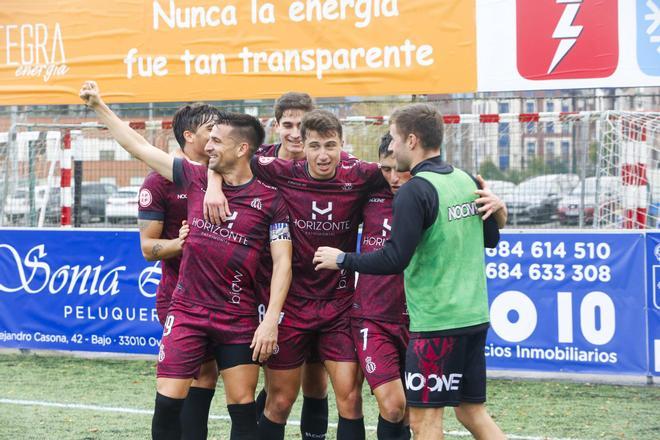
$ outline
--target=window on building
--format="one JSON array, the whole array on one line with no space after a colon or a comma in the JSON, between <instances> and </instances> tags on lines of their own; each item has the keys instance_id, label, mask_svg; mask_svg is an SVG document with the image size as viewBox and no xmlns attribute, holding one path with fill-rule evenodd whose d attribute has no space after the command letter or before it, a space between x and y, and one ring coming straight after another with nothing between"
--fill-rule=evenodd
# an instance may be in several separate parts
<instances>
[{"instance_id":1,"label":"window on building","mask_svg":"<svg viewBox=\"0 0 660 440\"><path fill-rule=\"evenodd\" d=\"M536 143L531 141L527 142L527 155L530 157L532 157L536 155Z\"/></svg>"},{"instance_id":2,"label":"window on building","mask_svg":"<svg viewBox=\"0 0 660 440\"><path fill-rule=\"evenodd\" d=\"M555 142L553 141L546 141L545 144L545 153L546 157L551 157L555 155Z\"/></svg>"},{"instance_id":3,"label":"window on building","mask_svg":"<svg viewBox=\"0 0 660 440\"><path fill-rule=\"evenodd\" d=\"M115 159L115 151L113 150L100 150L99 153L99 160L104 161L114 161Z\"/></svg>"},{"instance_id":4,"label":"window on building","mask_svg":"<svg viewBox=\"0 0 660 440\"><path fill-rule=\"evenodd\" d=\"M552 122L547 122L545 123L546 133L554 133L554 123ZM554 102L550 101L546 102L546 111L549 112L554 112L555 110Z\"/></svg>"},{"instance_id":5,"label":"window on building","mask_svg":"<svg viewBox=\"0 0 660 440\"><path fill-rule=\"evenodd\" d=\"M509 169L509 157L507 154L506 156L500 155L499 158L499 168L504 171Z\"/></svg>"},{"instance_id":6,"label":"window on building","mask_svg":"<svg viewBox=\"0 0 660 440\"><path fill-rule=\"evenodd\" d=\"M561 155L562 161L567 162L569 161L570 151L570 142L568 141L562 141L561 144Z\"/></svg>"}]
</instances>

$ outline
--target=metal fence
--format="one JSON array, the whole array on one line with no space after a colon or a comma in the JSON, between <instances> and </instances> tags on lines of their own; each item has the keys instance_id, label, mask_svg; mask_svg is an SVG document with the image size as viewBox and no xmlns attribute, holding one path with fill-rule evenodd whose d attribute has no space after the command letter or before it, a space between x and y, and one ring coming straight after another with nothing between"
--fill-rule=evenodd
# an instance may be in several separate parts
<instances>
[{"instance_id":1,"label":"metal fence","mask_svg":"<svg viewBox=\"0 0 660 440\"><path fill-rule=\"evenodd\" d=\"M510 226L554 228L572 227L591 228L657 227L656 199L660 199L660 189L656 192L657 148L656 113L575 111L575 107L591 107L589 98L572 96L539 97L531 96L519 97L418 97L365 101L319 101L320 105L342 117L346 149L359 158L375 162L380 138L387 130L387 116L396 107L414 100L430 102L445 114L444 156L447 161L471 173L483 175L510 206ZM0 226L55 226L61 224L60 161L62 141L66 132L72 133L74 182L79 183L72 195L75 225L98 227L121 225L134 226L137 207L137 190L149 168L131 157L112 140L107 131L95 124L93 115L81 106L58 110L33 108L28 113L14 112L11 117L0 115ZM176 107L172 106L112 106L115 110L151 143L166 151L177 148L169 120ZM266 128L268 142L277 140L270 104L242 102L223 105L226 109L249 112L260 116ZM646 152L641 160L644 175L630 184L630 167L623 166L631 147ZM644 135L644 140L632 144L628 142L631 126ZM660 101L656 95L643 96L645 105L652 108ZM626 221L632 206L635 210L634 221ZM560 111L537 111L550 108ZM638 107L640 101L629 101ZM612 202L603 194L611 194Z\"/></svg>"}]
</instances>

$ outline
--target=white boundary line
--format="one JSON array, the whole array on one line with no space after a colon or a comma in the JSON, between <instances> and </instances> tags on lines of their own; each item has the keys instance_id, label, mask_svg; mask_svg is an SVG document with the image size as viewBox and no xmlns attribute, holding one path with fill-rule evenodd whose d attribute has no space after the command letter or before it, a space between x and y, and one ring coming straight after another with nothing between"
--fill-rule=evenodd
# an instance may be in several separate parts
<instances>
[{"instance_id":1,"label":"white boundary line","mask_svg":"<svg viewBox=\"0 0 660 440\"><path fill-rule=\"evenodd\" d=\"M64 403L41 401L0 398L0 404L49 407L56 408L89 410L96 411L116 413L132 414L147 415L152 416L153 410L118 407L113 407L68 403ZM555 438L544 436L537 436L515 435L510 434L506 436L513 440L587 440L585 439L563 438ZM445 434L450 436L467 437L472 435L466 431L446 431ZM230 417L226 415L209 415L209 419L230 421ZM300 426L300 421L296 420L288 420L287 425ZM365 427L367 431L376 431L376 427L369 425ZM329 427L337 429L337 423L328 423Z\"/></svg>"}]
</instances>

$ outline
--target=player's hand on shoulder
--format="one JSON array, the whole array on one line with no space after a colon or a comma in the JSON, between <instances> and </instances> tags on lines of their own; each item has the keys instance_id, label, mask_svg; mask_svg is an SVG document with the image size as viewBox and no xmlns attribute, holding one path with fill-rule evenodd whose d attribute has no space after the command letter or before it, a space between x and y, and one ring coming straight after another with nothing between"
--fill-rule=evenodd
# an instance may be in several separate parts
<instances>
[{"instance_id":1,"label":"player's hand on shoulder","mask_svg":"<svg viewBox=\"0 0 660 440\"><path fill-rule=\"evenodd\" d=\"M80 89L79 96L88 107L93 108L101 104L102 102L98 85L95 81L86 81Z\"/></svg>"},{"instance_id":2,"label":"player's hand on shoulder","mask_svg":"<svg viewBox=\"0 0 660 440\"><path fill-rule=\"evenodd\" d=\"M490 190L487 183L480 174L476 176L477 180L481 186L481 189L477 189L475 192L479 197L474 201L479 205L478 210L482 215L482 219L485 220L493 214L504 207L504 202Z\"/></svg>"},{"instance_id":3,"label":"player's hand on shoulder","mask_svg":"<svg viewBox=\"0 0 660 440\"><path fill-rule=\"evenodd\" d=\"M219 224L225 221L229 217L231 216L231 211L229 208L228 202L224 194L220 191L216 191L209 187L206 192L204 198L204 206L203 208L205 220L209 221L214 224Z\"/></svg>"}]
</instances>

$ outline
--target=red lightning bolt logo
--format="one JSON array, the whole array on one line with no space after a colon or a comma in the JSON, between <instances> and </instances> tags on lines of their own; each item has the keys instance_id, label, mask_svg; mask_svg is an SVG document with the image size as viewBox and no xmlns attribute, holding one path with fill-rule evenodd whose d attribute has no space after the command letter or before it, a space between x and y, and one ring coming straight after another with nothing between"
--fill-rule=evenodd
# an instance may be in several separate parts
<instances>
[{"instance_id":1,"label":"red lightning bolt logo","mask_svg":"<svg viewBox=\"0 0 660 440\"><path fill-rule=\"evenodd\" d=\"M518 71L523 78L531 80L602 78L612 75L617 68L619 52L618 9L619 0L516 0L516 26L517 30L516 45Z\"/></svg>"}]
</instances>

